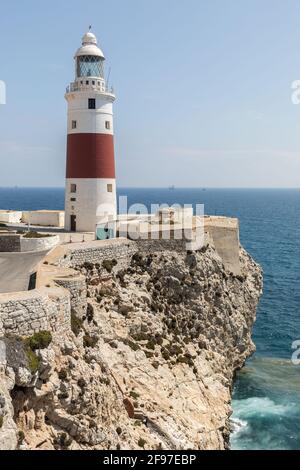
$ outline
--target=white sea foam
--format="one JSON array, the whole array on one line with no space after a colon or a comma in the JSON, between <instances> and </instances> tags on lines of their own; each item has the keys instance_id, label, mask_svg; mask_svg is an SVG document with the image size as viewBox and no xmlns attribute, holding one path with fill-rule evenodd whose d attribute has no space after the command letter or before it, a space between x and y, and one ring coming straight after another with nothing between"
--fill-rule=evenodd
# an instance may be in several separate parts
<instances>
[{"instance_id":1,"label":"white sea foam","mask_svg":"<svg viewBox=\"0 0 300 470\"><path fill-rule=\"evenodd\" d=\"M247 422L237 418L232 418L230 422L231 423L232 435L236 435L237 434L247 427L248 423Z\"/></svg>"},{"instance_id":2,"label":"white sea foam","mask_svg":"<svg viewBox=\"0 0 300 470\"><path fill-rule=\"evenodd\" d=\"M234 410L233 419L246 420L255 417L267 417L272 415L281 416L286 414L290 412L294 407L294 403L288 404L276 404L274 401L267 397L251 397L251 398L240 400L234 400L233 406Z\"/></svg>"}]
</instances>

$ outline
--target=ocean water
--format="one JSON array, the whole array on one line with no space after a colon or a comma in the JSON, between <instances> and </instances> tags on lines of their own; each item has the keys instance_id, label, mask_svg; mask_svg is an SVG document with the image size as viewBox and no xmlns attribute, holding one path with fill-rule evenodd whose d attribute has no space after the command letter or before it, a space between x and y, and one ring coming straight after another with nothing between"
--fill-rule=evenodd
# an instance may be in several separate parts
<instances>
[{"instance_id":1,"label":"ocean water","mask_svg":"<svg viewBox=\"0 0 300 470\"><path fill-rule=\"evenodd\" d=\"M234 431L232 435L231 444L233 449L300 449L300 366L293 365L291 361L293 341L300 340L300 190L215 189L119 189L119 195L128 196L128 205L141 202L147 206L160 203L205 204L205 213L238 217L240 221L241 242L248 251L264 269L264 294L259 305L257 321L254 330L254 341L257 347L257 351L236 378L233 403L234 412L233 417ZM45 209L64 209L64 191L60 188L42 189L0 188L0 209L20 209L24 210Z\"/></svg>"}]
</instances>

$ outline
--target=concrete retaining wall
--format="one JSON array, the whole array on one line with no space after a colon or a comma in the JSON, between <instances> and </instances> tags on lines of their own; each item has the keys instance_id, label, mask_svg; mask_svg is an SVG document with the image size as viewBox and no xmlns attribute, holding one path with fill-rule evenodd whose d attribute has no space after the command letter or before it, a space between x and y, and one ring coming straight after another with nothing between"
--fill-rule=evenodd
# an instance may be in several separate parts
<instances>
[{"instance_id":1,"label":"concrete retaining wall","mask_svg":"<svg viewBox=\"0 0 300 470\"><path fill-rule=\"evenodd\" d=\"M10 211L0 210L0 223L10 223L8 224L21 223L22 213L21 211Z\"/></svg>"},{"instance_id":2,"label":"concrete retaining wall","mask_svg":"<svg viewBox=\"0 0 300 470\"><path fill-rule=\"evenodd\" d=\"M62 211L40 210L42 211L33 211L23 212L22 218L22 222L33 225L51 227L64 227L64 212Z\"/></svg>"},{"instance_id":3,"label":"concrete retaining wall","mask_svg":"<svg viewBox=\"0 0 300 470\"><path fill-rule=\"evenodd\" d=\"M221 217L207 217L205 220L205 230L207 230L213 241L214 247L221 258L226 269L236 275L240 275L241 273L239 257L240 244L239 239L239 224L238 219Z\"/></svg>"},{"instance_id":4,"label":"concrete retaining wall","mask_svg":"<svg viewBox=\"0 0 300 470\"><path fill-rule=\"evenodd\" d=\"M30 275L37 270L38 265L45 257L49 250L44 251L32 252L23 253L13 252L0 253L0 293L24 291L28 290Z\"/></svg>"},{"instance_id":5,"label":"concrete retaining wall","mask_svg":"<svg viewBox=\"0 0 300 470\"><path fill-rule=\"evenodd\" d=\"M22 252L36 251L45 250L50 250L54 247L60 243L60 237L57 235L54 236L38 238L27 238L21 237L20 241L21 249Z\"/></svg>"}]
</instances>

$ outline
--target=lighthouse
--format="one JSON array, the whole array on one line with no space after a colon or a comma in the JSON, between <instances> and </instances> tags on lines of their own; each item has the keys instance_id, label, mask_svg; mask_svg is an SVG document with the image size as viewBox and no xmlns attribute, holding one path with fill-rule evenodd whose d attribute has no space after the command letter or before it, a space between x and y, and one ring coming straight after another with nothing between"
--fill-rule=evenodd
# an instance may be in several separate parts
<instances>
[{"instance_id":1,"label":"lighthouse","mask_svg":"<svg viewBox=\"0 0 300 470\"><path fill-rule=\"evenodd\" d=\"M75 80L68 87L65 95L68 105L67 130L67 154L65 200L65 227L66 231L83 232L94 232L99 240L114 237L117 213L114 150L113 105L115 98L113 91L108 89L104 74L104 55L98 44L96 36L89 30L82 38L82 45L75 54Z\"/></svg>"}]
</instances>

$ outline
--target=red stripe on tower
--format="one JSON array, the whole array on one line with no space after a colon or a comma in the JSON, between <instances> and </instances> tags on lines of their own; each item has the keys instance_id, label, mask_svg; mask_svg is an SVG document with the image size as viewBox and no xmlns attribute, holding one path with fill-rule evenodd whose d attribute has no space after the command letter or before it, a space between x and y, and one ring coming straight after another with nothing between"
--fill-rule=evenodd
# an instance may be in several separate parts
<instances>
[{"instance_id":1,"label":"red stripe on tower","mask_svg":"<svg viewBox=\"0 0 300 470\"><path fill-rule=\"evenodd\" d=\"M66 178L115 178L114 142L113 135L105 134L69 134L67 144L67 165Z\"/></svg>"}]
</instances>

